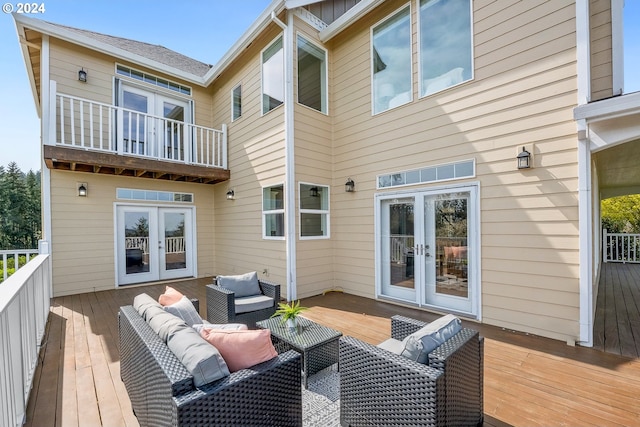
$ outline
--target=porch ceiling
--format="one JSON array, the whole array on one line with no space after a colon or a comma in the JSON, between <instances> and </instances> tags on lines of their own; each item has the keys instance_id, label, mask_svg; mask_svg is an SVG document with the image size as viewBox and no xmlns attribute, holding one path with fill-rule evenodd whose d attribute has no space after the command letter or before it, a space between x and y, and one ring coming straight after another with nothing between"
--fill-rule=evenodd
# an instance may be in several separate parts
<instances>
[{"instance_id":1,"label":"porch ceiling","mask_svg":"<svg viewBox=\"0 0 640 427\"><path fill-rule=\"evenodd\" d=\"M624 195L635 194L640 194L640 138L594 153L593 157L596 165L598 182L602 199Z\"/></svg>"},{"instance_id":2,"label":"porch ceiling","mask_svg":"<svg viewBox=\"0 0 640 427\"><path fill-rule=\"evenodd\" d=\"M230 171L226 169L207 167L175 162L145 159L108 153L95 152L49 145L44 145L44 157L45 163L49 169L53 169L114 175L188 182L208 184L214 184L229 180L230 176Z\"/></svg>"}]
</instances>

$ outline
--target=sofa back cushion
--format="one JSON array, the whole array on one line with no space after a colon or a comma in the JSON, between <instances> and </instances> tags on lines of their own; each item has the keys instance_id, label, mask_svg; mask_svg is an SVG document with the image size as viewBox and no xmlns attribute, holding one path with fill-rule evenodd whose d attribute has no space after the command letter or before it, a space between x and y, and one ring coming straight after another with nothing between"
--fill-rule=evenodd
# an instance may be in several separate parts
<instances>
[{"instance_id":1,"label":"sofa back cushion","mask_svg":"<svg viewBox=\"0 0 640 427\"><path fill-rule=\"evenodd\" d=\"M229 369L224 359L218 350L207 342L192 328L186 325L173 331L169 336L167 342L168 347L192 375L196 387L212 382L230 375Z\"/></svg>"},{"instance_id":2,"label":"sofa back cushion","mask_svg":"<svg viewBox=\"0 0 640 427\"><path fill-rule=\"evenodd\" d=\"M278 355L272 343L269 329L251 330L218 330L205 328L200 332L204 339L214 346L219 350L227 364L231 372L249 368L255 365L270 360Z\"/></svg>"},{"instance_id":3,"label":"sofa back cushion","mask_svg":"<svg viewBox=\"0 0 640 427\"><path fill-rule=\"evenodd\" d=\"M424 364L428 364L428 354L460 331L462 327L460 319L450 313L428 324L419 330L409 335L402 341L403 347L401 355L410 359Z\"/></svg>"},{"instance_id":4,"label":"sofa back cushion","mask_svg":"<svg viewBox=\"0 0 640 427\"><path fill-rule=\"evenodd\" d=\"M236 298L262 294L259 284L256 271L252 272L241 275L225 276L217 276L216 280L218 285L234 292L234 297Z\"/></svg>"},{"instance_id":5,"label":"sofa back cushion","mask_svg":"<svg viewBox=\"0 0 640 427\"><path fill-rule=\"evenodd\" d=\"M162 309L162 307L159 303L146 293L142 293L134 297L133 306L138 312L142 318L148 322L147 314L147 310L153 307Z\"/></svg>"}]
</instances>

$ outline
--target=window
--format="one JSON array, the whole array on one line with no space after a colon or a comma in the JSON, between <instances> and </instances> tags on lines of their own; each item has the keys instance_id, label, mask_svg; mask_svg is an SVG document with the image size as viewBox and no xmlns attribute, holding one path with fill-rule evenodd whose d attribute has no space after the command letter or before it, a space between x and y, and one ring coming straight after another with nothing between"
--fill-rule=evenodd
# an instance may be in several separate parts
<instances>
[{"instance_id":1,"label":"window","mask_svg":"<svg viewBox=\"0 0 640 427\"><path fill-rule=\"evenodd\" d=\"M264 115L280 105L284 103L284 55L282 37L280 37L262 52L262 111Z\"/></svg>"},{"instance_id":2,"label":"window","mask_svg":"<svg viewBox=\"0 0 640 427\"><path fill-rule=\"evenodd\" d=\"M299 192L300 220L300 236L302 239L307 238L329 237L329 187L312 184L301 183Z\"/></svg>"},{"instance_id":3,"label":"window","mask_svg":"<svg viewBox=\"0 0 640 427\"><path fill-rule=\"evenodd\" d=\"M372 29L372 49L373 115L412 101L412 52L410 14L410 7L407 6L383 22Z\"/></svg>"},{"instance_id":4,"label":"window","mask_svg":"<svg viewBox=\"0 0 640 427\"><path fill-rule=\"evenodd\" d=\"M263 237L268 239L271 238L275 238L280 239L284 237L284 189L283 185L277 185L275 186L267 187L263 188Z\"/></svg>"},{"instance_id":5,"label":"window","mask_svg":"<svg viewBox=\"0 0 640 427\"><path fill-rule=\"evenodd\" d=\"M116 65L116 73L122 75L147 83L183 94L187 95L191 95L191 88L186 86L157 77L153 75L132 69L121 65Z\"/></svg>"},{"instance_id":6,"label":"window","mask_svg":"<svg viewBox=\"0 0 640 427\"><path fill-rule=\"evenodd\" d=\"M297 39L298 83L298 102L303 105L307 106L323 113L327 114L327 78L326 51L320 48L298 35Z\"/></svg>"},{"instance_id":7,"label":"window","mask_svg":"<svg viewBox=\"0 0 640 427\"><path fill-rule=\"evenodd\" d=\"M377 185L378 189L424 183L452 180L457 179L470 178L475 176L475 160L466 160L461 162L444 164L417 169L398 172L378 176Z\"/></svg>"},{"instance_id":8,"label":"window","mask_svg":"<svg viewBox=\"0 0 640 427\"><path fill-rule=\"evenodd\" d=\"M139 189L117 188L116 194L117 199L124 200L154 201L171 202L193 202L194 197L192 193L183 193L159 191L147 190Z\"/></svg>"},{"instance_id":9,"label":"window","mask_svg":"<svg viewBox=\"0 0 640 427\"><path fill-rule=\"evenodd\" d=\"M241 84L237 85L232 91L232 121L234 121L242 116L242 88Z\"/></svg>"},{"instance_id":10,"label":"window","mask_svg":"<svg viewBox=\"0 0 640 427\"><path fill-rule=\"evenodd\" d=\"M468 80L472 78L472 50L471 5L471 0L420 0L419 21L420 95L425 96L442 90Z\"/></svg>"}]
</instances>

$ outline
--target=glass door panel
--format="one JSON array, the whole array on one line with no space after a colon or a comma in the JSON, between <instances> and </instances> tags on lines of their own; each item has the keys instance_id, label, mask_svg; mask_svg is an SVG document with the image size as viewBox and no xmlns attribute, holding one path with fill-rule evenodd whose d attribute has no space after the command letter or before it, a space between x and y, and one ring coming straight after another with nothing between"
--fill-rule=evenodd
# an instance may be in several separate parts
<instances>
[{"instance_id":1,"label":"glass door panel","mask_svg":"<svg viewBox=\"0 0 640 427\"><path fill-rule=\"evenodd\" d=\"M154 208L132 207L119 207L117 212L118 222L118 242L117 246L119 270L119 284L136 283L158 279L157 256L157 249L155 243L157 233L152 225L156 223L156 214Z\"/></svg>"},{"instance_id":2,"label":"glass door panel","mask_svg":"<svg viewBox=\"0 0 640 427\"><path fill-rule=\"evenodd\" d=\"M164 208L160 208L160 236L159 247L161 260L160 267L161 267L160 276L163 279L192 276L191 229L191 210L187 210Z\"/></svg>"},{"instance_id":3,"label":"glass door panel","mask_svg":"<svg viewBox=\"0 0 640 427\"><path fill-rule=\"evenodd\" d=\"M380 244L381 252L381 289L383 294L392 297L415 301L416 295L416 284L415 259L414 255L415 241L414 219L415 199L411 197L400 199L386 200L382 201L381 212L381 240Z\"/></svg>"},{"instance_id":4,"label":"glass door panel","mask_svg":"<svg viewBox=\"0 0 640 427\"><path fill-rule=\"evenodd\" d=\"M125 109L132 110L123 112L123 148L124 152L143 155L147 153L149 147L146 147L147 125L147 115L149 112L149 96L141 92L127 88L123 90L123 101L122 105Z\"/></svg>"},{"instance_id":5,"label":"glass door panel","mask_svg":"<svg viewBox=\"0 0 640 427\"><path fill-rule=\"evenodd\" d=\"M165 154L166 158L180 161L184 161L184 128L186 104L181 106L179 102L173 100L169 101L160 98L161 110L165 119L162 124L164 140Z\"/></svg>"}]
</instances>

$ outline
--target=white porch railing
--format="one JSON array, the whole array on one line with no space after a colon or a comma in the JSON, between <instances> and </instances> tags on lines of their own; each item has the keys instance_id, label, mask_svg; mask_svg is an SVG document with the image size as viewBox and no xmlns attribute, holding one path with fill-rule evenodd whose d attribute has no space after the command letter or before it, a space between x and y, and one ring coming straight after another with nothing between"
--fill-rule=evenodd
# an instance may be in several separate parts
<instances>
[{"instance_id":1,"label":"white porch railing","mask_svg":"<svg viewBox=\"0 0 640 427\"><path fill-rule=\"evenodd\" d=\"M0 250L0 260L2 261L1 272L3 281L6 281L9 276L11 275L9 265L11 260L13 260L13 267L10 269L16 271L24 265L24 264L20 264L20 257L25 257L24 260L25 264L30 260L31 257L36 255L40 252L36 249L25 249L23 250Z\"/></svg>"},{"instance_id":2,"label":"white porch railing","mask_svg":"<svg viewBox=\"0 0 640 427\"><path fill-rule=\"evenodd\" d=\"M167 161L227 169L227 138L226 125L222 125L222 130L217 130L164 117L151 115L137 111L56 92L56 82L51 80L51 100L56 103L51 110L50 120L55 126L55 143L60 146Z\"/></svg>"},{"instance_id":3,"label":"white porch railing","mask_svg":"<svg viewBox=\"0 0 640 427\"><path fill-rule=\"evenodd\" d=\"M49 265L50 255L38 255L0 285L0 426L20 426L24 423L27 404L48 315L50 310L51 284Z\"/></svg>"},{"instance_id":4,"label":"white porch railing","mask_svg":"<svg viewBox=\"0 0 640 427\"><path fill-rule=\"evenodd\" d=\"M185 241L184 237L165 237L165 253L181 253L185 252ZM125 237L125 249L141 249L144 254L148 254L148 250L149 246L148 241L149 241L148 237Z\"/></svg>"},{"instance_id":5,"label":"white porch railing","mask_svg":"<svg viewBox=\"0 0 640 427\"><path fill-rule=\"evenodd\" d=\"M640 263L640 234L620 233L610 233L605 229L603 229L603 246L602 250L603 262Z\"/></svg>"}]
</instances>

